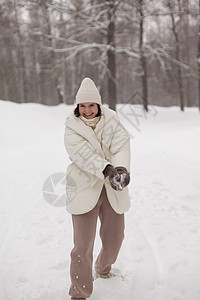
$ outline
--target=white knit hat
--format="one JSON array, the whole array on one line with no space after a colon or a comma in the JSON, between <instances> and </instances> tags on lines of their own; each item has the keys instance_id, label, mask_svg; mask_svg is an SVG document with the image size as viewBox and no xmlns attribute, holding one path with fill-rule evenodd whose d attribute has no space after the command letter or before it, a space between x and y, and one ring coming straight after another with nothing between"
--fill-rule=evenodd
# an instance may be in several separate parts
<instances>
[{"instance_id":1,"label":"white knit hat","mask_svg":"<svg viewBox=\"0 0 200 300\"><path fill-rule=\"evenodd\" d=\"M82 80L84 81L82 81L76 96L76 104L88 102L92 102L96 103L100 105L102 104L101 101L101 97L97 88L94 82L89 78L87 77Z\"/></svg>"}]
</instances>

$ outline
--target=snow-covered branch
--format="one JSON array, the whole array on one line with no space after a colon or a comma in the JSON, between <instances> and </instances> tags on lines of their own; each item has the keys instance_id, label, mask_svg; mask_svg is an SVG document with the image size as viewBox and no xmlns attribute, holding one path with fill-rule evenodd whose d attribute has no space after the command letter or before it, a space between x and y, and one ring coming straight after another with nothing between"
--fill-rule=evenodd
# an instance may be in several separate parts
<instances>
[{"instance_id":1,"label":"snow-covered branch","mask_svg":"<svg viewBox=\"0 0 200 300\"><path fill-rule=\"evenodd\" d=\"M174 63L184 69L189 70L190 68L189 66L178 60L169 55L169 54L165 49L160 47L154 48L149 45L146 44L144 47L146 49L145 53L147 57L149 54L152 55L157 58L160 63L162 68L165 68L165 61L164 63L163 58L167 58L170 61Z\"/></svg>"},{"instance_id":2,"label":"snow-covered branch","mask_svg":"<svg viewBox=\"0 0 200 300\"><path fill-rule=\"evenodd\" d=\"M133 51L129 49L124 47L125 48L121 47L116 47L115 52L118 54L124 54L130 57L139 59L140 57L140 55L136 52Z\"/></svg>"},{"instance_id":3,"label":"snow-covered branch","mask_svg":"<svg viewBox=\"0 0 200 300\"><path fill-rule=\"evenodd\" d=\"M76 42L80 44L74 46L63 48L57 48L49 47L42 45L41 46L43 49L54 52L55 53L68 53L74 51L73 54L73 56L75 56L80 52L87 49L97 49L101 50L102 49L106 49L108 50L113 48L112 46L104 44L92 43L88 43L90 44L78 42Z\"/></svg>"}]
</instances>

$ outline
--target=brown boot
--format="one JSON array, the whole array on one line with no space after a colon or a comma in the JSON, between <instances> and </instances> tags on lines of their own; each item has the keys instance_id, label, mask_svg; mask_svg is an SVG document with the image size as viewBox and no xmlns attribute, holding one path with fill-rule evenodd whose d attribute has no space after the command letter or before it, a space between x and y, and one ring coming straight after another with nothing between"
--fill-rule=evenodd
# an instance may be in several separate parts
<instances>
[{"instance_id":1,"label":"brown boot","mask_svg":"<svg viewBox=\"0 0 200 300\"><path fill-rule=\"evenodd\" d=\"M95 279L100 278L107 279L113 277L115 277L115 274L110 272L109 272L105 274L101 274L96 271L95 275Z\"/></svg>"},{"instance_id":2,"label":"brown boot","mask_svg":"<svg viewBox=\"0 0 200 300\"><path fill-rule=\"evenodd\" d=\"M76 298L72 297L71 300L86 300L86 298Z\"/></svg>"}]
</instances>

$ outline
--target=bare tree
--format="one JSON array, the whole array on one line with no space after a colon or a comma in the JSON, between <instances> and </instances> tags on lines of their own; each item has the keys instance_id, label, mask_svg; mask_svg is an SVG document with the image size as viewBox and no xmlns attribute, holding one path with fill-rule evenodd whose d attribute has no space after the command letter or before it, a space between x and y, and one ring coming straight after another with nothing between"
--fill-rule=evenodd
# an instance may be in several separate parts
<instances>
[{"instance_id":1,"label":"bare tree","mask_svg":"<svg viewBox=\"0 0 200 300\"><path fill-rule=\"evenodd\" d=\"M174 11L175 5L173 5L172 0L168 0L167 4L168 6L171 18L172 26L172 30L175 40L175 49L176 47L175 57L178 62L181 61L180 46L180 41L178 31L178 25L175 19ZM179 95L180 107L183 112L184 109L183 90L182 77L182 70L180 65L177 65L177 75L178 87ZM179 16L179 22L181 17L181 12L182 10L180 0L177 0Z\"/></svg>"},{"instance_id":2,"label":"bare tree","mask_svg":"<svg viewBox=\"0 0 200 300\"><path fill-rule=\"evenodd\" d=\"M199 21L199 27L198 42L198 60L197 58L198 64L198 98L199 102L198 100L199 109L200 111L200 0L199 1L199 17L198 15Z\"/></svg>"},{"instance_id":3,"label":"bare tree","mask_svg":"<svg viewBox=\"0 0 200 300\"><path fill-rule=\"evenodd\" d=\"M116 26L117 22L116 13L120 5L121 1L117 0L108 0L102 4L102 1L97 0L95 1L89 1L88 6L83 2L72 1L68 4L62 5L57 3L51 5L54 10L61 11L67 15L71 23L66 22L68 30L63 40L65 40L65 45L60 48L43 46L48 50L48 49L56 53L63 53L65 60L70 62L78 60L80 56L85 56L89 54L92 58L94 51L97 55L96 63L102 67L96 69L102 74L97 74L97 80L101 82L107 76L107 97L110 108L115 109L117 101L117 97L116 76L117 72L116 67L116 55L120 53L131 56L137 57L134 52L123 47L116 46L115 39L116 41ZM95 60L89 64L95 64Z\"/></svg>"},{"instance_id":4,"label":"bare tree","mask_svg":"<svg viewBox=\"0 0 200 300\"><path fill-rule=\"evenodd\" d=\"M190 66L190 39L189 30L190 26L189 17L189 0L184 0L183 3L184 16L183 18L184 22L183 27L185 34L185 60L187 65ZM185 87L186 95L186 100L187 106L188 106L192 105L190 103L190 70L189 68L189 73L187 69L185 75L185 82L186 89Z\"/></svg>"},{"instance_id":5,"label":"bare tree","mask_svg":"<svg viewBox=\"0 0 200 300\"><path fill-rule=\"evenodd\" d=\"M50 10L52 8L48 5L52 4L52 0L49 0L48 3L44 0L42 0L41 5L42 15L44 16L45 32L43 30L43 33L45 33L48 45L51 47L55 47L56 45L56 41L55 43L54 36L52 26ZM56 67L53 64L55 60L55 57L54 52L50 52L49 54L48 52L48 62L47 62L49 66L53 71L53 78L55 89L57 92L58 98L60 103L64 102L63 96L65 95L61 92L61 86L59 81L58 74ZM43 37L44 39L44 34Z\"/></svg>"},{"instance_id":6,"label":"bare tree","mask_svg":"<svg viewBox=\"0 0 200 300\"><path fill-rule=\"evenodd\" d=\"M110 108L115 110L116 108L116 63L115 42L115 25L116 19L115 15L116 9L115 4L116 0L106 0L107 4L108 16L107 39L107 43L108 47L107 55L108 63L107 62L108 70L108 86L109 104Z\"/></svg>"},{"instance_id":7,"label":"bare tree","mask_svg":"<svg viewBox=\"0 0 200 300\"><path fill-rule=\"evenodd\" d=\"M0 3L0 28L4 30L0 30L0 67L1 65L0 72L0 83L1 99L7 99L14 100L15 98L18 103L19 93L20 88L18 84L17 80L14 79L18 77L18 69L16 68L17 62L17 58L16 60L17 55L16 50L17 43L16 34L12 29L16 27L15 18L13 15L13 3L10 1L7 2L3 0Z\"/></svg>"},{"instance_id":8,"label":"bare tree","mask_svg":"<svg viewBox=\"0 0 200 300\"><path fill-rule=\"evenodd\" d=\"M18 45L17 49L19 65L18 70L19 78L18 80L20 88L20 95L19 100L23 103L27 96L28 91L27 90L26 85L25 87L26 83L25 76L26 78L25 71L25 61L24 48L23 41L24 41L23 37L21 33L20 27L19 16L18 8L16 4L16 0L13 1L13 2L15 17L15 22Z\"/></svg>"},{"instance_id":9,"label":"bare tree","mask_svg":"<svg viewBox=\"0 0 200 300\"><path fill-rule=\"evenodd\" d=\"M145 19L144 10L144 2L145 1L141 0L139 2L138 0L139 8L139 12L140 18L139 22L140 28L139 41L140 57L140 61L142 69L142 74L141 78L142 82L143 102L144 109L147 111L148 111L148 95L147 70L147 66L144 48L144 17Z\"/></svg>"}]
</instances>

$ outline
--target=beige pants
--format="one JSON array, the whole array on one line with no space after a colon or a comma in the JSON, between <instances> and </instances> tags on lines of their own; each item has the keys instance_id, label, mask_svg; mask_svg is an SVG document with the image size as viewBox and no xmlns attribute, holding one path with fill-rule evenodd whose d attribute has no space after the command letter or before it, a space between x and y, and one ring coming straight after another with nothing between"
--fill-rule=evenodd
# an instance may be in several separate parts
<instances>
[{"instance_id":1,"label":"beige pants","mask_svg":"<svg viewBox=\"0 0 200 300\"><path fill-rule=\"evenodd\" d=\"M111 207L107 197L105 187L103 187L99 200L95 207L87 213L79 215L72 215L73 226L74 230L74 247L71 253L71 264L70 268L71 282L71 286L68 294L76 298L89 298L92 292L93 286L92 266L93 262L93 249L96 231L97 218L99 216L101 224L100 231L100 235L102 242L102 248L95 263L95 268L99 273L104 274L108 273L111 269L111 265L116 261L124 236L124 214L117 214Z\"/></svg>"}]
</instances>

